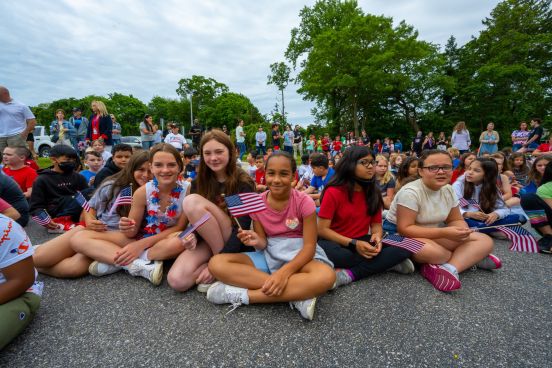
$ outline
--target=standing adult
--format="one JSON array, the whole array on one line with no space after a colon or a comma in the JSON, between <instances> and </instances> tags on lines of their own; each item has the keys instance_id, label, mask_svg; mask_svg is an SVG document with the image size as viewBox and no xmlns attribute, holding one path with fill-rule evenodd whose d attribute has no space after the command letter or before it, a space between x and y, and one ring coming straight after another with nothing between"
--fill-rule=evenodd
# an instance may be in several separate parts
<instances>
[{"instance_id":1,"label":"standing adult","mask_svg":"<svg viewBox=\"0 0 552 368\"><path fill-rule=\"evenodd\" d=\"M223 125L222 127L222 131L229 136L230 136L230 133L226 125Z\"/></svg>"},{"instance_id":2,"label":"standing adult","mask_svg":"<svg viewBox=\"0 0 552 368\"><path fill-rule=\"evenodd\" d=\"M422 149L425 150L431 150L435 148L436 144L433 132L429 132L427 136L426 136L422 145Z\"/></svg>"},{"instance_id":3,"label":"standing adult","mask_svg":"<svg viewBox=\"0 0 552 368\"><path fill-rule=\"evenodd\" d=\"M113 124L112 135L113 145L116 145L121 143L121 135L122 129L121 125L117 121L114 115L115 114L110 114L111 119Z\"/></svg>"},{"instance_id":4,"label":"standing adult","mask_svg":"<svg viewBox=\"0 0 552 368\"><path fill-rule=\"evenodd\" d=\"M486 131L482 132L479 139L481 144L479 150L479 156L482 156L484 154L492 154L498 151L499 134L494 129L494 123L489 121Z\"/></svg>"},{"instance_id":5,"label":"standing adult","mask_svg":"<svg viewBox=\"0 0 552 368\"><path fill-rule=\"evenodd\" d=\"M467 129L464 121L460 121L454 127L451 139L451 143L452 147L458 149L461 154L468 152L470 148L471 144L471 140L469 131Z\"/></svg>"},{"instance_id":6,"label":"standing adult","mask_svg":"<svg viewBox=\"0 0 552 368\"><path fill-rule=\"evenodd\" d=\"M274 150L282 148L281 147L281 135L279 131L279 125L276 123L272 125L272 129L271 133L272 139L272 145L274 149Z\"/></svg>"},{"instance_id":7,"label":"standing adult","mask_svg":"<svg viewBox=\"0 0 552 368\"><path fill-rule=\"evenodd\" d=\"M203 128L199 125L199 123L198 119L194 119L193 123L190 129L189 134L191 137L193 144L194 148L198 149L201 138L203 132Z\"/></svg>"},{"instance_id":8,"label":"standing adult","mask_svg":"<svg viewBox=\"0 0 552 368\"><path fill-rule=\"evenodd\" d=\"M36 122L35 117L29 108L29 107L11 98L9 91L6 87L0 85L0 152L3 152L4 148L8 146L26 146L26 139L29 133L33 132Z\"/></svg>"},{"instance_id":9,"label":"standing adult","mask_svg":"<svg viewBox=\"0 0 552 368\"><path fill-rule=\"evenodd\" d=\"M55 120L51 122L50 127L50 134L53 134L55 138L54 137L55 144L63 144L74 148L77 144L77 132L73 124L66 120L65 119L65 113L63 109L57 109L55 113Z\"/></svg>"},{"instance_id":10,"label":"standing adult","mask_svg":"<svg viewBox=\"0 0 552 368\"><path fill-rule=\"evenodd\" d=\"M89 120L85 117L82 116L82 111L79 107L75 107L71 110L73 115L69 118L69 122L72 123L76 130L76 138L77 144L74 149L78 151L78 142L84 142L86 139L87 130L89 125Z\"/></svg>"},{"instance_id":11,"label":"standing adult","mask_svg":"<svg viewBox=\"0 0 552 368\"><path fill-rule=\"evenodd\" d=\"M518 130L514 130L511 135L512 143L512 151L515 152L519 150L527 141L530 133L528 129L527 123L525 121L521 121L520 126Z\"/></svg>"},{"instance_id":12,"label":"standing adult","mask_svg":"<svg viewBox=\"0 0 552 368\"><path fill-rule=\"evenodd\" d=\"M240 160L244 154L245 154L246 150L245 138L246 136L244 132L244 121L240 119L235 131L236 137L236 142L239 150Z\"/></svg>"},{"instance_id":13,"label":"standing adult","mask_svg":"<svg viewBox=\"0 0 552 368\"><path fill-rule=\"evenodd\" d=\"M265 155L266 153L266 144L267 136L265 131L264 133L262 126L259 126L258 131L255 136L256 145L257 153L260 154Z\"/></svg>"},{"instance_id":14,"label":"standing adult","mask_svg":"<svg viewBox=\"0 0 552 368\"><path fill-rule=\"evenodd\" d=\"M284 142L284 151L288 152L292 157L293 155L293 150L294 134L292 130L291 131L291 126L287 125L286 125L285 130L283 134Z\"/></svg>"},{"instance_id":15,"label":"standing adult","mask_svg":"<svg viewBox=\"0 0 552 368\"><path fill-rule=\"evenodd\" d=\"M149 150L154 144L154 131L153 118L150 114L146 114L143 121L140 124L139 128L140 128L142 148L145 150Z\"/></svg>"},{"instance_id":16,"label":"standing adult","mask_svg":"<svg viewBox=\"0 0 552 368\"><path fill-rule=\"evenodd\" d=\"M539 145L544 132L541 126L541 118L533 118L530 123L532 128L530 132L527 140L517 152L531 152L535 150Z\"/></svg>"},{"instance_id":17,"label":"standing adult","mask_svg":"<svg viewBox=\"0 0 552 368\"><path fill-rule=\"evenodd\" d=\"M301 157L303 150L303 134L300 129L300 125L296 125L293 131L294 136L293 147L294 156L298 156Z\"/></svg>"},{"instance_id":18,"label":"standing adult","mask_svg":"<svg viewBox=\"0 0 552 368\"><path fill-rule=\"evenodd\" d=\"M102 138L106 145L104 149L110 153L113 144L112 137L112 132L113 126L111 118L104 103L96 100L91 103L92 114L89 120L89 124L87 130L86 139L90 144L97 139Z\"/></svg>"},{"instance_id":19,"label":"standing adult","mask_svg":"<svg viewBox=\"0 0 552 368\"><path fill-rule=\"evenodd\" d=\"M363 129L361 132L360 143L365 146L369 146L370 144L370 138L367 133L366 130Z\"/></svg>"},{"instance_id":20,"label":"standing adult","mask_svg":"<svg viewBox=\"0 0 552 368\"><path fill-rule=\"evenodd\" d=\"M423 149L424 138L423 137L423 133L422 131L418 131L411 144L411 151L416 154L417 158L418 157L420 156Z\"/></svg>"}]
</instances>

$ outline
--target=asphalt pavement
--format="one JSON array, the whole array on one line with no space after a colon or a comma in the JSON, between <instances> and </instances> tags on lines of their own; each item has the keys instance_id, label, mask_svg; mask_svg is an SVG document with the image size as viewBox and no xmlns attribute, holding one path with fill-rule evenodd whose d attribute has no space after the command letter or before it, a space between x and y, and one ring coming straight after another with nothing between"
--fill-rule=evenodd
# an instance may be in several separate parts
<instances>
[{"instance_id":1,"label":"asphalt pavement","mask_svg":"<svg viewBox=\"0 0 552 368\"><path fill-rule=\"evenodd\" d=\"M329 293L319 298L314 321L307 322L286 304L243 306L226 315L227 307L210 304L198 291L178 293L170 289L165 281L158 288L141 278L134 278L122 272L101 278L90 276L74 280L63 280L40 276L45 283L42 304L38 314L27 330L0 353L0 367L168 367L179 366L202 367L288 366L317 367L337 366L366 367L550 367L552 363L552 256L511 252L506 241L496 241L496 253L503 261L503 269L495 271L468 271L461 274L462 290L448 294L437 291L417 273L411 275L387 274L375 276ZM27 228L34 245L52 236L34 224Z\"/></svg>"}]
</instances>

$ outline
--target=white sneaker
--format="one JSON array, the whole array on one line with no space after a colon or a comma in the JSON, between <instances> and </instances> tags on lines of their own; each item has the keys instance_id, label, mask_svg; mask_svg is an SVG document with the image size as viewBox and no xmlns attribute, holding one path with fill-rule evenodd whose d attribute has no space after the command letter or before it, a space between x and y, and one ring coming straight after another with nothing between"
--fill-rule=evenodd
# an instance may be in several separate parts
<instances>
[{"instance_id":1,"label":"white sneaker","mask_svg":"<svg viewBox=\"0 0 552 368\"><path fill-rule=\"evenodd\" d=\"M197 285L197 291L201 293L206 293L213 284L214 283L201 283Z\"/></svg>"},{"instance_id":2,"label":"white sneaker","mask_svg":"<svg viewBox=\"0 0 552 368\"><path fill-rule=\"evenodd\" d=\"M103 263L97 261L93 261L90 265L88 270L90 275L98 276L102 276L112 274L121 270L123 268L122 267L109 264Z\"/></svg>"},{"instance_id":3,"label":"white sneaker","mask_svg":"<svg viewBox=\"0 0 552 368\"><path fill-rule=\"evenodd\" d=\"M349 284L353 281L352 279L347 272L343 269L340 269L335 271L336 275L336 280L330 290L334 290L341 286L343 286Z\"/></svg>"},{"instance_id":4,"label":"white sneaker","mask_svg":"<svg viewBox=\"0 0 552 368\"><path fill-rule=\"evenodd\" d=\"M413 262L408 258L404 259L401 263L397 264L389 269L388 271L393 271L402 274L409 274L414 273L415 269Z\"/></svg>"},{"instance_id":5,"label":"white sneaker","mask_svg":"<svg viewBox=\"0 0 552 368\"><path fill-rule=\"evenodd\" d=\"M317 300L316 296L315 298L305 300L301 301L296 301L290 302L290 305L292 309L297 309L300 313L302 317L308 320L312 320L314 317L315 308Z\"/></svg>"},{"instance_id":6,"label":"white sneaker","mask_svg":"<svg viewBox=\"0 0 552 368\"><path fill-rule=\"evenodd\" d=\"M247 293L247 289L231 286L218 281L213 284L207 291L207 300L215 304L231 304L231 309L227 313L227 314L233 311L237 308L243 304L249 304Z\"/></svg>"},{"instance_id":7,"label":"white sneaker","mask_svg":"<svg viewBox=\"0 0 552 368\"><path fill-rule=\"evenodd\" d=\"M163 263L160 261L151 261L140 259L136 259L129 265L122 268L127 270L130 275L135 276L140 276L145 278L151 282L152 284L157 286L161 283L163 274Z\"/></svg>"}]
</instances>

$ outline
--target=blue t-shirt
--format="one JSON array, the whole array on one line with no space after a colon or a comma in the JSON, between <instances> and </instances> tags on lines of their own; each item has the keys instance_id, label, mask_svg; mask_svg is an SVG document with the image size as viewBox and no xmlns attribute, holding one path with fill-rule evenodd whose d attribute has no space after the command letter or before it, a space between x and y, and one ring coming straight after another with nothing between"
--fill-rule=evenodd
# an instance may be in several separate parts
<instances>
[{"instance_id":1,"label":"blue t-shirt","mask_svg":"<svg viewBox=\"0 0 552 368\"><path fill-rule=\"evenodd\" d=\"M92 172L89 170L84 170L79 172L79 174L80 174L86 179L87 183L90 183L90 179L93 177L95 177L97 173Z\"/></svg>"},{"instance_id":2,"label":"blue t-shirt","mask_svg":"<svg viewBox=\"0 0 552 368\"><path fill-rule=\"evenodd\" d=\"M82 122L82 117L78 119L73 117L73 122L76 129L78 129L80 125Z\"/></svg>"},{"instance_id":3,"label":"blue t-shirt","mask_svg":"<svg viewBox=\"0 0 552 368\"><path fill-rule=\"evenodd\" d=\"M312 180L311 181L310 185L315 188L320 192L321 192L334 174L334 170L331 168L329 168L326 176L323 180L321 176L314 176Z\"/></svg>"}]
</instances>

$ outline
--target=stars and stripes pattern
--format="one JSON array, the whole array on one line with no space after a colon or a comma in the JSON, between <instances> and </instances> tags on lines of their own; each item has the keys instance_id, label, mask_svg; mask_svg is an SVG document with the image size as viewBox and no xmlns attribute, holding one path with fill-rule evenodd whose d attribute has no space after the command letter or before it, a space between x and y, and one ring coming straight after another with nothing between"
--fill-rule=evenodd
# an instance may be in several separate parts
<instances>
[{"instance_id":1,"label":"stars and stripes pattern","mask_svg":"<svg viewBox=\"0 0 552 368\"><path fill-rule=\"evenodd\" d=\"M89 212L91 207L90 207L89 203L84 196L79 190L74 197L74 198L81 207L87 212Z\"/></svg>"},{"instance_id":2,"label":"stars and stripes pattern","mask_svg":"<svg viewBox=\"0 0 552 368\"><path fill-rule=\"evenodd\" d=\"M500 226L496 227L496 230L500 231L506 235L506 236L512 243L509 249L513 251L533 253L538 253L539 251L536 240L531 233L522 227L518 225L519 226Z\"/></svg>"},{"instance_id":3,"label":"stars and stripes pattern","mask_svg":"<svg viewBox=\"0 0 552 368\"><path fill-rule=\"evenodd\" d=\"M127 186L122 189L121 190L118 195L111 208L109 214L112 214L113 212L118 206L123 205L128 205L132 204L132 190L131 186Z\"/></svg>"},{"instance_id":4,"label":"stars and stripes pattern","mask_svg":"<svg viewBox=\"0 0 552 368\"><path fill-rule=\"evenodd\" d=\"M178 235L178 237L182 239L183 238L187 237L188 235L196 230L211 218L210 212L205 214L199 220L192 224Z\"/></svg>"},{"instance_id":5,"label":"stars and stripes pattern","mask_svg":"<svg viewBox=\"0 0 552 368\"><path fill-rule=\"evenodd\" d=\"M470 199L460 198L459 200L459 204L461 208L469 207L471 205L480 210L480 207L475 199Z\"/></svg>"},{"instance_id":6,"label":"stars and stripes pattern","mask_svg":"<svg viewBox=\"0 0 552 368\"><path fill-rule=\"evenodd\" d=\"M49 214L44 210L40 210L37 214L32 216L32 219L40 225L42 226L46 226L52 222L52 220Z\"/></svg>"},{"instance_id":7,"label":"stars and stripes pattern","mask_svg":"<svg viewBox=\"0 0 552 368\"><path fill-rule=\"evenodd\" d=\"M393 234L391 235L387 235L382 239L382 243L393 246L402 248L409 251L413 253L418 253L423 247L424 243L415 239L404 237L397 234Z\"/></svg>"},{"instance_id":8,"label":"stars and stripes pattern","mask_svg":"<svg viewBox=\"0 0 552 368\"><path fill-rule=\"evenodd\" d=\"M247 193L242 193L226 197L225 198L226 203L229 211L232 216L237 217L248 215L254 213L260 212L266 209L266 206L263 200L261 195L253 192Z\"/></svg>"}]
</instances>

